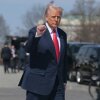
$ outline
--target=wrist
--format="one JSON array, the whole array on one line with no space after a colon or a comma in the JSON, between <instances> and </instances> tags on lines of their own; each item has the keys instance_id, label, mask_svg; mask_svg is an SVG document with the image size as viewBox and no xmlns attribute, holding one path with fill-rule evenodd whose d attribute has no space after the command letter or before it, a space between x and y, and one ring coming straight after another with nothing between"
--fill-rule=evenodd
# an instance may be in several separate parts
<instances>
[{"instance_id":1,"label":"wrist","mask_svg":"<svg viewBox=\"0 0 100 100\"><path fill-rule=\"evenodd\" d=\"M41 34L38 34L37 31L35 37L41 37Z\"/></svg>"}]
</instances>

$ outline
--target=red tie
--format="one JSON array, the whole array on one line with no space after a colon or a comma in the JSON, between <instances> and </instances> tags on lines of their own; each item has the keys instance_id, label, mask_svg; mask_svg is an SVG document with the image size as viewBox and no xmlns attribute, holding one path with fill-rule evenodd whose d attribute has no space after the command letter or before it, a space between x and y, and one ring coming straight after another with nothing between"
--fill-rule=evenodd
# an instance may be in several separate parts
<instances>
[{"instance_id":1,"label":"red tie","mask_svg":"<svg viewBox=\"0 0 100 100\"><path fill-rule=\"evenodd\" d=\"M57 38L57 35L55 30L53 30L53 41L56 53L56 56L58 62L59 54L59 46Z\"/></svg>"}]
</instances>

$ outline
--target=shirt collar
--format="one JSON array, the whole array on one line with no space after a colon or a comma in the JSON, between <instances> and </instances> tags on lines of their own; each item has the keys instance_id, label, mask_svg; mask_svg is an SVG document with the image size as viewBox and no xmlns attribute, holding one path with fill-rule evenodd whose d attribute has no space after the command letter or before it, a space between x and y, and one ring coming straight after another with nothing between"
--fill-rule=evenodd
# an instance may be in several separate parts
<instances>
[{"instance_id":1,"label":"shirt collar","mask_svg":"<svg viewBox=\"0 0 100 100\"><path fill-rule=\"evenodd\" d=\"M47 22L46 24L47 28L52 35L52 30L48 24ZM56 31L57 33L57 28Z\"/></svg>"}]
</instances>

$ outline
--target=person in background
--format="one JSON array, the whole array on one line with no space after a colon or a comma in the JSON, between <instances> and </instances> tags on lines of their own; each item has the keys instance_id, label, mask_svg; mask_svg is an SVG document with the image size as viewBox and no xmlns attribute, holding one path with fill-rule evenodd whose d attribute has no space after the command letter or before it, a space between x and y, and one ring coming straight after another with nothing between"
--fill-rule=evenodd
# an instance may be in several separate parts
<instances>
[{"instance_id":1,"label":"person in background","mask_svg":"<svg viewBox=\"0 0 100 100\"><path fill-rule=\"evenodd\" d=\"M17 53L18 55L18 70L23 69L25 65L26 61L26 52L23 44L20 44L20 48L19 48Z\"/></svg>"},{"instance_id":2,"label":"person in background","mask_svg":"<svg viewBox=\"0 0 100 100\"><path fill-rule=\"evenodd\" d=\"M11 62L11 69L12 73L16 73L17 60L17 53L14 45L12 45L11 48L12 57Z\"/></svg>"},{"instance_id":3,"label":"person in background","mask_svg":"<svg viewBox=\"0 0 100 100\"><path fill-rule=\"evenodd\" d=\"M10 64L11 58L12 57L11 50L8 45L9 44L5 43L4 46L1 51L1 58L3 59L4 69L4 73L9 73Z\"/></svg>"},{"instance_id":4,"label":"person in background","mask_svg":"<svg viewBox=\"0 0 100 100\"><path fill-rule=\"evenodd\" d=\"M31 29L30 28L28 40L26 44L26 51L29 52L30 56L30 60L29 63L24 72L19 83L19 86L26 90L26 100L65 100L65 91L67 80L67 71L68 73L67 58L67 38L66 34L63 30L58 27L60 23L63 11L63 9L62 8L57 6L54 4L48 4L45 13L45 24L41 24L36 26Z\"/></svg>"}]
</instances>

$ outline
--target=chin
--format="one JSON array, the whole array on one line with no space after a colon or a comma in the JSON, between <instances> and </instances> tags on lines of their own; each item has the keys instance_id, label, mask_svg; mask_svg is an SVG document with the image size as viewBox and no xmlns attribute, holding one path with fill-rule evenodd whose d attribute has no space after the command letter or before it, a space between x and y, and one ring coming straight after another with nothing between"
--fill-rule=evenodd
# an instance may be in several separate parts
<instances>
[{"instance_id":1,"label":"chin","mask_svg":"<svg viewBox=\"0 0 100 100\"><path fill-rule=\"evenodd\" d=\"M53 28L57 28L57 25L54 25Z\"/></svg>"}]
</instances>

